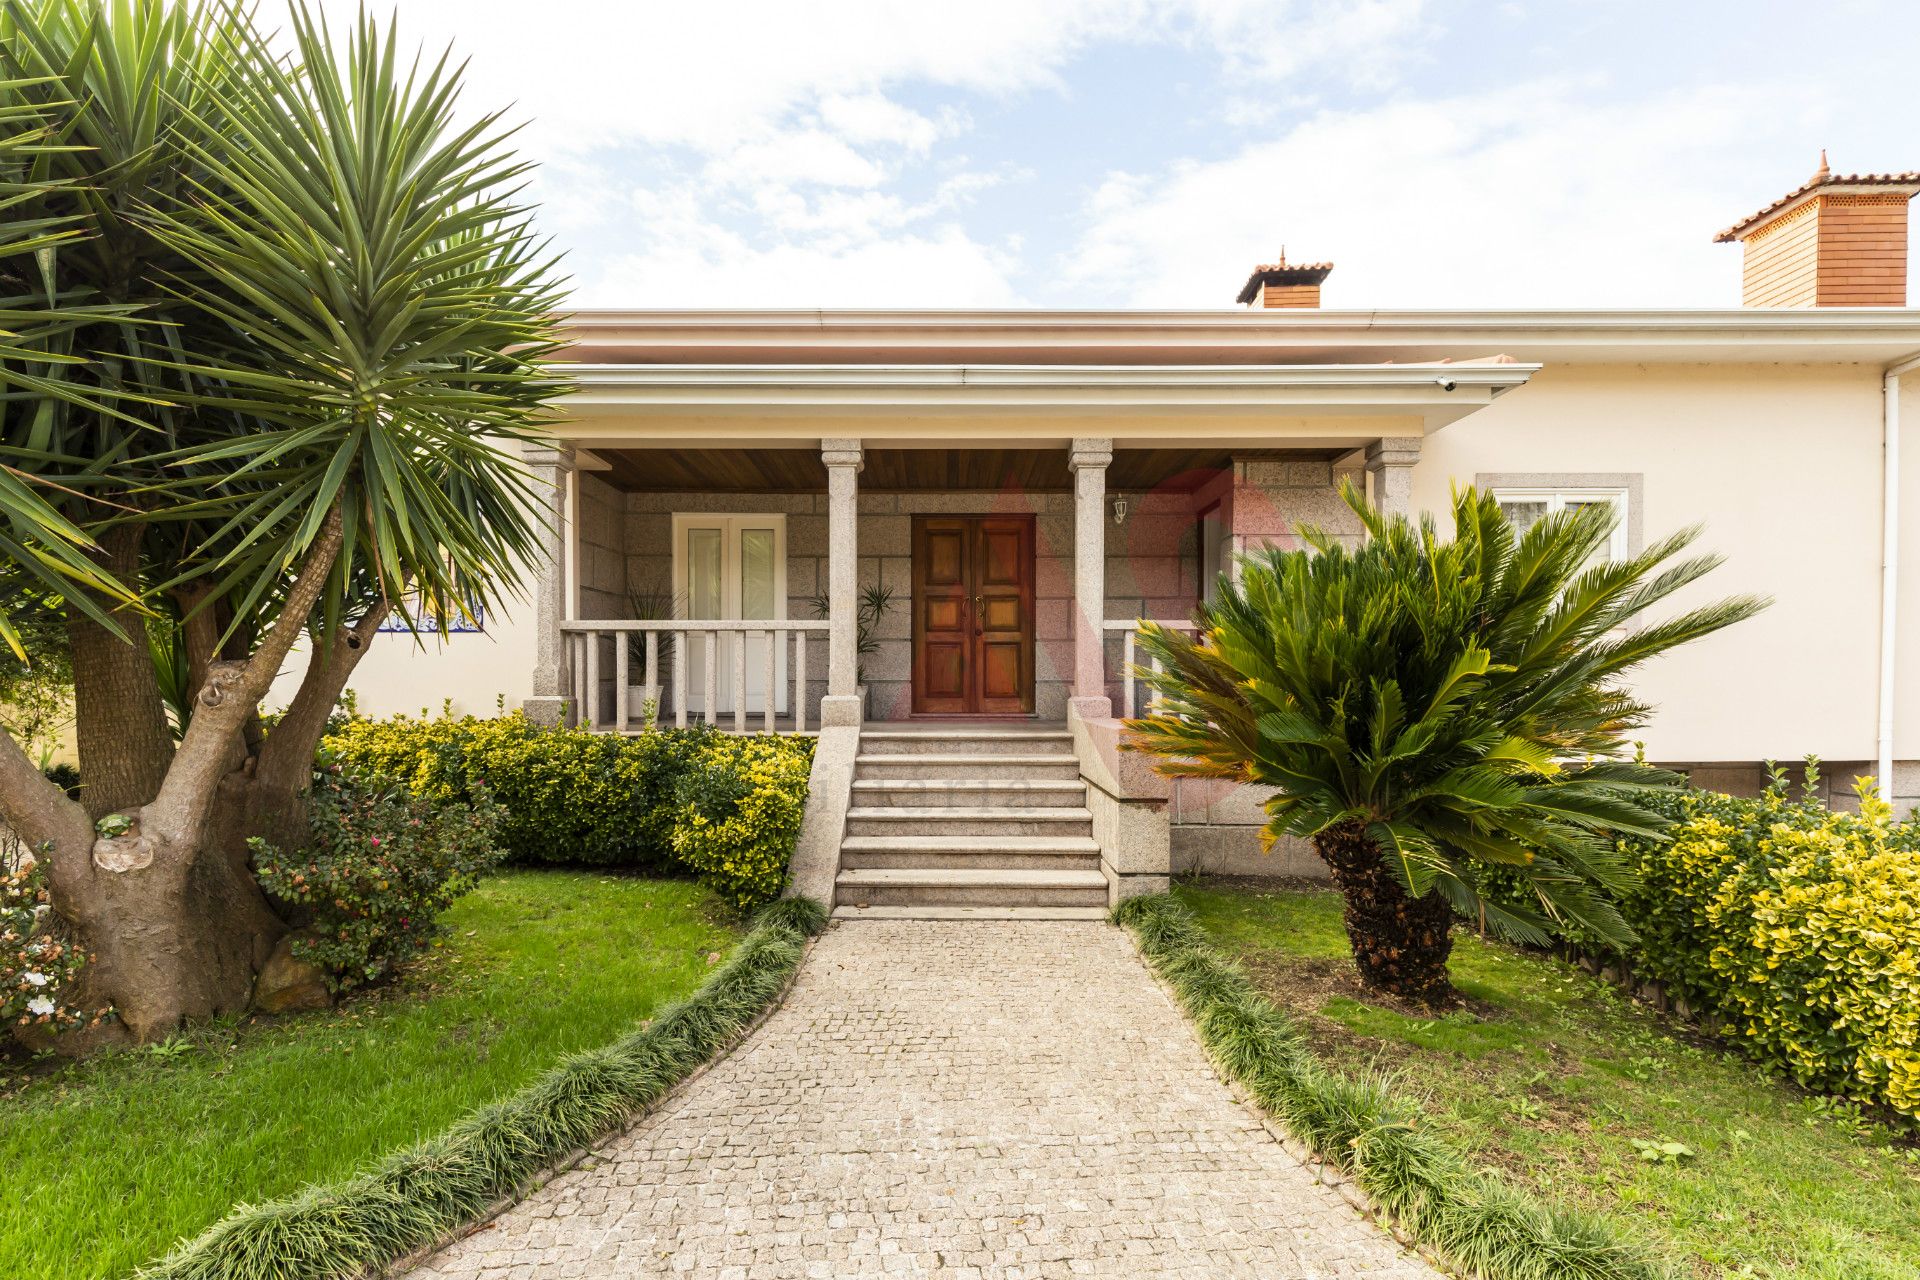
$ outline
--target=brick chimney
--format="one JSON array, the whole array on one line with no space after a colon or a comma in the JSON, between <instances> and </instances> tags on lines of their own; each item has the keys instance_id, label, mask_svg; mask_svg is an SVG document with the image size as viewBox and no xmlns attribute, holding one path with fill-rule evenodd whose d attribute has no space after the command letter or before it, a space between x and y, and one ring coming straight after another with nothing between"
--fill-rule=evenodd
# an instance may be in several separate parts
<instances>
[{"instance_id":1,"label":"brick chimney","mask_svg":"<svg viewBox=\"0 0 1920 1280\"><path fill-rule=\"evenodd\" d=\"M1240 304L1268 308L1317 308L1320 304L1320 285L1333 268L1333 263L1288 264L1283 249L1276 264L1256 266L1236 299Z\"/></svg>"},{"instance_id":2,"label":"brick chimney","mask_svg":"<svg viewBox=\"0 0 1920 1280\"><path fill-rule=\"evenodd\" d=\"M1818 169L1805 184L1716 235L1715 243L1739 241L1744 247L1742 305L1746 307L1905 306L1907 301L1908 200L1920 191L1920 172L1832 175L1823 150Z\"/></svg>"}]
</instances>

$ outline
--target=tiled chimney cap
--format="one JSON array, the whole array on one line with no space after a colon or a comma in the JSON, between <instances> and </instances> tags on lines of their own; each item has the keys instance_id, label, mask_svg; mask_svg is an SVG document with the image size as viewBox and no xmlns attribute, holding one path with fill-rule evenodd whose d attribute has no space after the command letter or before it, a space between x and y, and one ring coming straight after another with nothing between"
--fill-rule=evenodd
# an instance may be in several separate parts
<instances>
[{"instance_id":1,"label":"tiled chimney cap","mask_svg":"<svg viewBox=\"0 0 1920 1280\"><path fill-rule=\"evenodd\" d=\"M1235 301L1243 305L1256 301L1264 285L1319 285L1335 266L1330 262L1304 264L1288 263L1283 249L1277 262L1256 266Z\"/></svg>"},{"instance_id":2,"label":"tiled chimney cap","mask_svg":"<svg viewBox=\"0 0 1920 1280\"><path fill-rule=\"evenodd\" d=\"M1847 175L1833 175L1829 169L1826 153L1823 148L1818 169L1806 183L1717 234L1714 238L1715 244L1735 241L1759 224L1819 191L1834 189L1906 187L1909 195L1920 194L1920 171L1897 173L1871 173Z\"/></svg>"}]
</instances>

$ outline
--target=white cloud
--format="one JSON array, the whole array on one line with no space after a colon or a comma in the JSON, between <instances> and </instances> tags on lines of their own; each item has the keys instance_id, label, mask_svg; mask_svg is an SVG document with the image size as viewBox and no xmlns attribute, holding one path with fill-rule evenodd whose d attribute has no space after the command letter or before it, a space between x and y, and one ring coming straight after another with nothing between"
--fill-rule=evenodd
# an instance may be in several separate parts
<instances>
[{"instance_id":1,"label":"white cloud","mask_svg":"<svg viewBox=\"0 0 1920 1280\"><path fill-rule=\"evenodd\" d=\"M1237 65L1260 74L1289 75L1311 62L1375 79L1422 0L1312 0L970 0L963 12L918 0L837 0L823 6L764 0L639 5L628 0L553 0L531 20L523 0L408 0L399 9L399 35L437 52L449 42L467 62L466 95L474 108L517 103L542 151L554 154L637 140L719 153L816 104L827 127L847 139L922 149L953 122L932 120L883 96L885 86L912 83L1001 95L1058 84L1070 58L1094 42L1182 40L1214 49ZM320 7L336 20L350 22L364 0L320 0Z\"/></svg>"},{"instance_id":2,"label":"white cloud","mask_svg":"<svg viewBox=\"0 0 1920 1280\"><path fill-rule=\"evenodd\" d=\"M824 97L819 104L819 116L825 126L838 135L855 142L892 144L914 153L925 153L943 135L960 131L964 126L964 116L948 112L943 120L937 121L874 92L853 95L835 94Z\"/></svg>"},{"instance_id":3,"label":"white cloud","mask_svg":"<svg viewBox=\"0 0 1920 1280\"><path fill-rule=\"evenodd\" d=\"M1404 65L1422 59L1426 0L1320 0L1304 5L1275 4L1268 0L1194 0L1190 16L1205 40L1223 52L1231 69L1245 75L1268 79L1286 79L1308 68L1333 69L1348 83L1375 88L1390 84Z\"/></svg>"},{"instance_id":4,"label":"white cloud","mask_svg":"<svg viewBox=\"0 0 1920 1280\"><path fill-rule=\"evenodd\" d=\"M840 187L873 187L887 178L885 165L860 153L846 141L817 129L799 129L779 132L739 145L716 157L705 168L705 177L715 185L752 187L770 183L811 183Z\"/></svg>"},{"instance_id":5,"label":"white cloud","mask_svg":"<svg viewBox=\"0 0 1920 1280\"><path fill-rule=\"evenodd\" d=\"M605 271L584 282L575 302L582 306L631 306L641 299L648 307L791 308L836 307L1005 307L1022 301L1010 281L1014 264L1006 253L976 241L956 224L862 241L776 244L752 242L715 224L697 221L650 225L645 248L615 258Z\"/></svg>"},{"instance_id":6,"label":"white cloud","mask_svg":"<svg viewBox=\"0 0 1920 1280\"><path fill-rule=\"evenodd\" d=\"M1543 83L1436 101L1398 101L1372 110L1323 112L1272 141L1250 145L1224 160L1177 164L1150 181L1136 173L1115 175L1088 202L1086 232L1061 268L1090 295L1118 303L1202 307L1227 305L1253 264L1271 260L1284 245L1292 260L1335 260L1324 296L1328 306L1709 305L1737 302L1738 253L1710 243L1711 234L1743 210L1755 165L1753 120L1766 118L1783 91L1715 88L1675 92L1629 104L1604 102L1591 84ZM1795 98L1813 119L1819 116L1818 96L1803 89Z\"/></svg>"},{"instance_id":7,"label":"white cloud","mask_svg":"<svg viewBox=\"0 0 1920 1280\"><path fill-rule=\"evenodd\" d=\"M1013 301L1216 306L1229 302L1250 265L1277 253L1336 260L1328 305L1710 305L1735 299L1738 252L1706 242L1712 231L1800 177L1779 171L1782 147L1811 156L1837 115L1854 127L1835 165L1903 166L1899 153L1842 159L1865 141L1888 147L1911 135L1912 105L1899 97L1898 38L1846 43L1847 89L1790 46L1725 43L1703 53L1686 86L1656 91L1563 75L1513 87L1511 71L1546 33L1482 55L1479 44L1528 27L1509 6L1430 6L1422 0L974 0L963 13L919 0L713 0L697 5L551 0L531 22L521 0L405 0L399 35L467 58L465 104L532 121L516 145L540 162L541 225L571 247L585 305L998 305ZM1091 138L1117 168L1090 192L1082 170L1062 179L1016 135L991 129L1026 95L1089 102L1118 91L1167 109L1171 127ZM1644 24L1630 13L1612 25L1587 20L1611 45L1553 52L1552 65L1638 71ZM1440 98L1430 52L1452 37L1459 84L1505 84ZM976 205L974 195L1017 174L1032 179ZM363 0L318 0L333 17L350 19ZM1166 54L1167 82L1153 78L1140 51ZM1835 94L1826 98L1802 80L1824 74ZM1471 34L1477 60L1459 60L1459 40Z\"/></svg>"},{"instance_id":8,"label":"white cloud","mask_svg":"<svg viewBox=\"0 0 1920 1280\"><path fill-rule=\"evenodd\" d=\"M720 153L817 101L832 100L850 134L908 128L905 107L888 111L875 96L884 84L916 81L1002 94L1049 83L1072 52L1090 39L1124 33L1138 22L1140 0L974 0L961 20L946 6L896 0L841 0L821 6L770 0L693 4L637 4L627 0L563 0L545 5L533 21L521 0L409 0L399 11L401 37L437 49L451 39L467 65L467 93L476 105L514 102L535 124L543 149L577 150L633 140ZM362 0L323 0L323 9L350 20Z\"/></svg>"}]
</instances>

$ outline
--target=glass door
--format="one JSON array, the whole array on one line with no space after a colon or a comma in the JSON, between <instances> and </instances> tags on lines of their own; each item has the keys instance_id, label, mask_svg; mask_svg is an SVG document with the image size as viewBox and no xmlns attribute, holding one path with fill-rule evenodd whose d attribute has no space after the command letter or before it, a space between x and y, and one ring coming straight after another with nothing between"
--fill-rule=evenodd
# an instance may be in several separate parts
<instances>
[{"instance_id":1,"label":"glass door","mask_svg":"<svg viewBox=\"0 0 1920 1280\"><path fill-rule=\"evenodd\" d=\"M684 617L690 621L715 620L785 621L786 615L785 517L781 515L678 515L674 517L674 598L685 602ZM734 659L735 633L718 633L715 646L716 708L705 708L706 648L704 637L690 635L686 653L688 710L711 716L731 714L735 710ZM766 658L769 636L748 634L745 643L744 711L763 714L766 708ZM775 713L787 712L786 646L775 636Z\"/></svg>"}]
</instances>

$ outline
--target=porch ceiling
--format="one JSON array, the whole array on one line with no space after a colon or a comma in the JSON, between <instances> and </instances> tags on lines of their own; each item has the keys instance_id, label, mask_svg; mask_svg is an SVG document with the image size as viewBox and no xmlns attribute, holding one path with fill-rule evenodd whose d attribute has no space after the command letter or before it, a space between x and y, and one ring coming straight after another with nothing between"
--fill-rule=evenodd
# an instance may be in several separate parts
<instances>
[{"instance_id":1,"label":"porch ceiling","mask_svg":"<svg viewBox=\"0 0 1920 1280\"><path fill-rule=\"evenodd\" d=\"M612 486L627 492L818 492L826 489L826 470L816 449L751 448L707 449L594 449L609 467L602 475ZM1017 490L1031 492L1073 490L1067 451L1060 449L875 449L868 449L859 482L862 492L920 492ZM1233 456L1284 456L1305 460L1328 460L1347 451L1342 449L1242 450L1187 448L1116 449L1106 477L1110 490L1195 490L1228 467Z\"/></svg>"}]
</instances>

